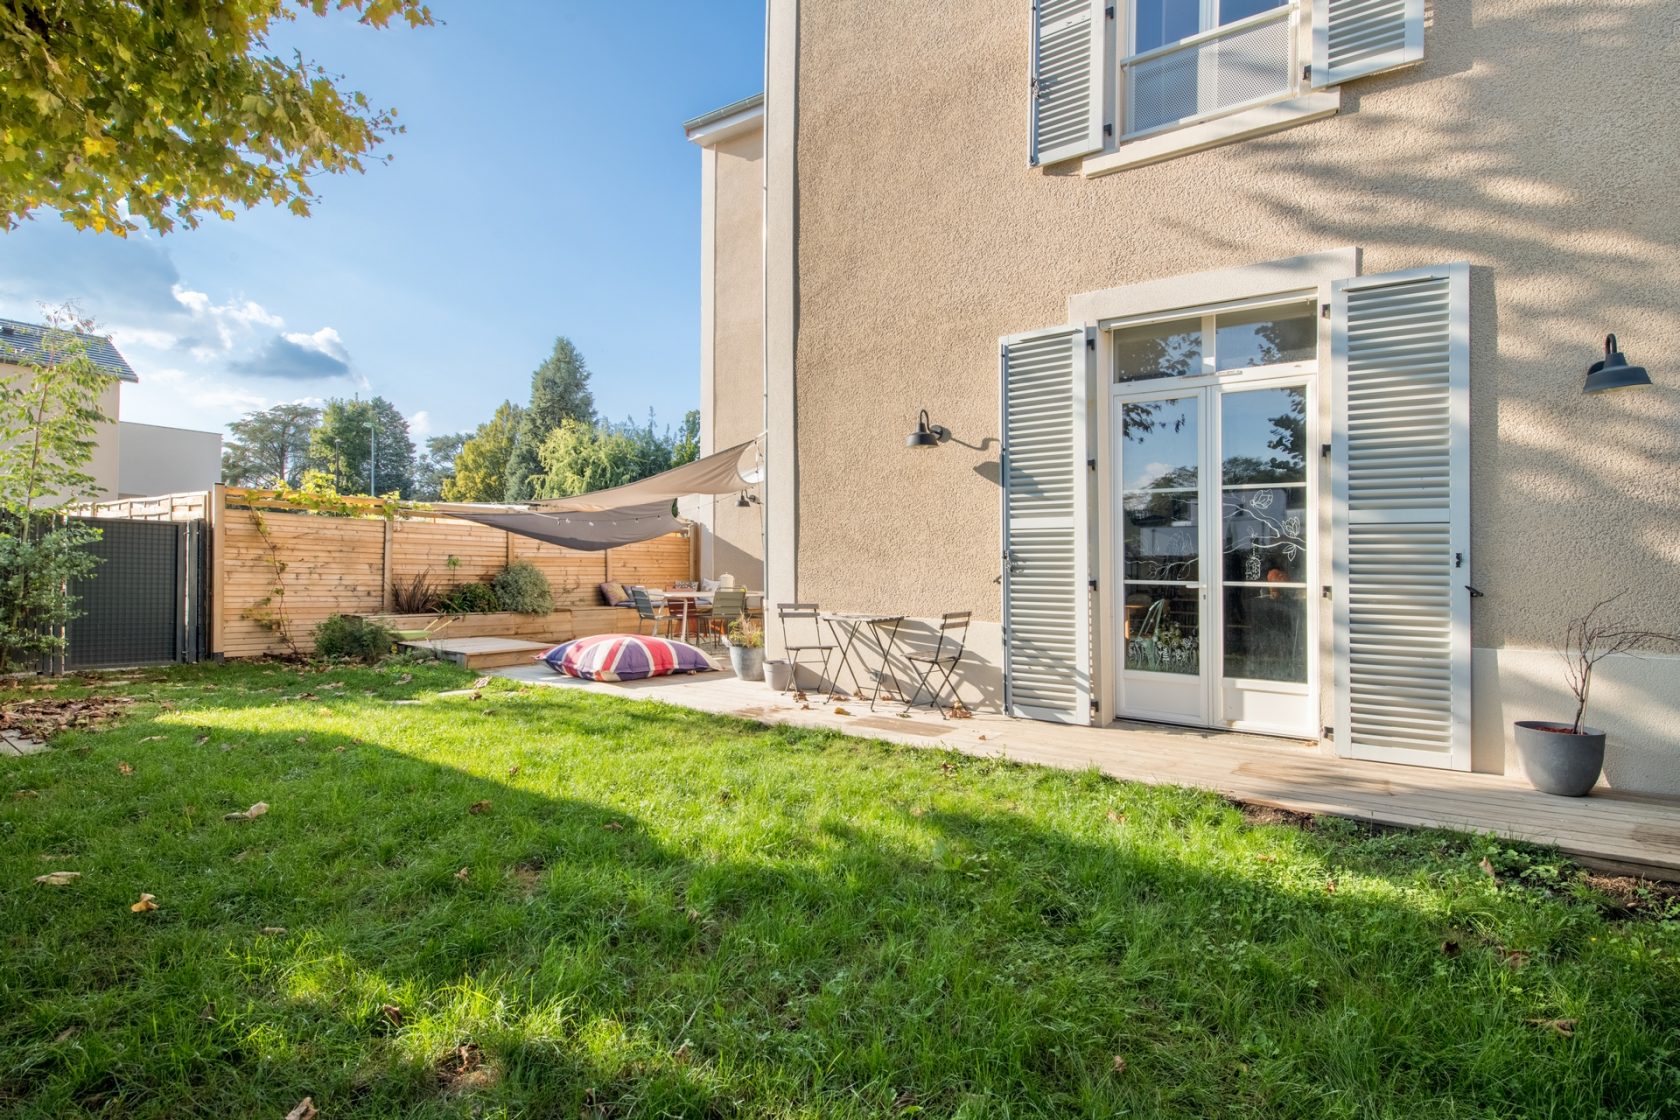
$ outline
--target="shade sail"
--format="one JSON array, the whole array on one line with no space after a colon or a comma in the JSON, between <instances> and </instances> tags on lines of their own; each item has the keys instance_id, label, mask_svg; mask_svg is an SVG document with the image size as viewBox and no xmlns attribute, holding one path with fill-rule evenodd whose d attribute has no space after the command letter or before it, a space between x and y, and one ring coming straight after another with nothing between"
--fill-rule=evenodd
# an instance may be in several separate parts
<instances>
[{"instance_id":1,"label":"shade sail","mask_svg":"<svg viewBox=\"0 0 1680 1120\"><path fill-rule=\"evenodd\" d=\"M598 551L651 539L682 529L684 523L672 515L673 502L688 495L733 493L746 487L739 465L757 441L750 441L625 486L574 497L516 505L437 503L431 508L446 515L576 550Z\"/></svg>"},{"instance_id":2,"label":"shade sail","mask_svg":"<svg viewBox=\"0 0 1680 1120\"><path fill-rule=\"evenodd\" d=\"M620 509L659 502L670 503L682 497L694 494L722 494L738 491L746 487L740 465L748 450L757 444L754 439L650 477L619 487L578 496L530 503L533 508L546 512L578 512Z\"/></svg>"}]
</instances>

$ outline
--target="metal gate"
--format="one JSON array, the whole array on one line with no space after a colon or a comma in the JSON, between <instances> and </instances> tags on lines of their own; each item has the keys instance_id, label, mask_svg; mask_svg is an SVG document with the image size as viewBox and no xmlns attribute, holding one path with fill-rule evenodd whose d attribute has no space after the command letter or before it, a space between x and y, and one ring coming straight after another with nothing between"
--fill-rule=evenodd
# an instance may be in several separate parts
<instances>
[{"instance_id":1,"label":"metal gate","mask_svg":"<svg viewBox=\"0 0 1680 1120\"><path fill-rule=\"evenodd\" d=\"M203 521L169 522L104 519L79 519L103 533L87 550L102 561L90 577L70 583L82 614L65 628L68 646L62 665L66 669L112 668L194 661L207 657L206 534Z\"/></svg>"}]
</instances>

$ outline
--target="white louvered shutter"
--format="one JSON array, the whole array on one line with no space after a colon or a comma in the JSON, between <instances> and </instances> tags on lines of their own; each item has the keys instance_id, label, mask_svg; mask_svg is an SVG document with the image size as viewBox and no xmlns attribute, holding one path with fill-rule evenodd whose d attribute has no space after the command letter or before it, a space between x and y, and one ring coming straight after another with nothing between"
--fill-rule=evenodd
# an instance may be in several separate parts
<instances>
[{"instance_id":1,"label":"white louvered shutter","mask_svg":"<svg viewBox=\"0 0 1680 1120\"><path fill-rule=\"evenodd\" d=\"M1314 0L1312 35L1313 42L1312 85L1320 88L1416 62L1424 57L1425 0Z\"/></svg>"},{"instance_id":2,"label":"white louvered shutter","mask_svg":"<svg viewBox=\"0 0 1680 1120\"><path fill-rule=\"evenodd\" d=\"M1043 165L1100 150L1103 146L1106 14L1104 0L1033 0L1031 67L1030 154L1033 165Z\"/></svg>"},{"instance_id":3,"label":"white louvered shutter","mask_svg":"<svg viewBox=\"0 0 1680 1120\"><path fill-rule=\"evenodd\" d=\"M1332 285L1331 375L1334 398L1333 451L1335 743L1343 756L1468 770L1470 751L1469 362L1468 265L1462 264L1352 279Z\"/></svg>"},{"instance_id":4,"label":"white louvered shutter","mask_svg":"<svg viewBox=\"0 0 1680 1120\"><path fill-rule=\"evenodd\" d=\"M1001 340L1003 455L1003 568L1006 706L1011 715L1065 723L1091 722L1088 524L1087 399L1091 354L1085 328L1066 327Z\"/></svg>"}]
</instances>

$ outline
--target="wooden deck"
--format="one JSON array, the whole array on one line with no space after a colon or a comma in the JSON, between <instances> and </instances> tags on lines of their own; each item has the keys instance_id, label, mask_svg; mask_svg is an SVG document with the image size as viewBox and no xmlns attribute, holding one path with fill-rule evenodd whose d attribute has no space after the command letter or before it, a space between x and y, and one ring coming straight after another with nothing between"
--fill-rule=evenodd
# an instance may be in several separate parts
<instances>
[{"instance_id":1,"label":"wooden deck","mask_svg":"<svg viewBox=\"0 0 1680 1120\"><path fill-rule=\"evenodd\" d=\"M528 665L539 654L553 647L554 642L539 642L516 638L484 636L444 638L398 643L404 648L413 652L434 657L473 669L484 669Z\"/></svg>"},{"instance_id":2,"label":"wooden deck","mask_svg":"<svg viewBox=\"0 0 1680 1120\"><path fill-rule=\"evenodd\" d=\"M658 701L775 724L832 728L854 735L1069 769L1096 768L1119 779L1207 788L1246 802L1393 825L1467 830L1553 846L1594 868L1680 881L1680 800L1622 794L1602 788L1586 799L1561 798L1539 793L1519 779L1340 759L1323 754L1318 747L1263 737L1138 724L1115 724L1108 728L1068 727L983 714L963 721L945 721L921 708L907 720L885 701L871 714L866 700L822 705L814 694L809 711L760 682L740 681L727 672L620 684L585 682L561 676L538 664L500 670L500 675L524 681Z\"/></svg>"}]
</instances>

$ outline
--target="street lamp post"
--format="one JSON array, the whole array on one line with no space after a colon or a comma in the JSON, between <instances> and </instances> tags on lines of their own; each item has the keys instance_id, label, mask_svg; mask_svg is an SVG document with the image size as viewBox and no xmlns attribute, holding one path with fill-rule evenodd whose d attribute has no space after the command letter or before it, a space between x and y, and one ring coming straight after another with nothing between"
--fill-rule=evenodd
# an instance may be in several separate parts
<instances>
[{"instance_id":1,"label":"street lamp post","mask_svg":"<svg viewBox=\"0 0 1680 1120\"><path fill-rule=\"evenodd\" d=\"M370 433L371 444L370 449L369 475L370 497L377 497L377 488L376 484L377 476L377 428L375 420L369 420L366 425Z\"/></svg>"}]
</instances>

